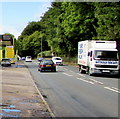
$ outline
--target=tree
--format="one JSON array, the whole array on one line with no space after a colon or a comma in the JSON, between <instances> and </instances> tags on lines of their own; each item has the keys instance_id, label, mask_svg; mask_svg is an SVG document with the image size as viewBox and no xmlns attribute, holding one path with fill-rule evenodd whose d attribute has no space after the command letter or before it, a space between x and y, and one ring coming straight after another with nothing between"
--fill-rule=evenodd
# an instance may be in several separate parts
<instances>
[{"instance_id":1,"label":"tree","mask_svg":"<svg viewBox=\"0 0 120 119\"><path fill-rule=\"evenodd\" d=\"M119 23L120 19L120 6L119 6L120 4L119 3L109 2L107 3L95 3L95 15L98 20L98 27L96 29L98 35L97 36L98 39L101 40L115 40L120 39L120 21Z\"/></svg>"}]
</instances>

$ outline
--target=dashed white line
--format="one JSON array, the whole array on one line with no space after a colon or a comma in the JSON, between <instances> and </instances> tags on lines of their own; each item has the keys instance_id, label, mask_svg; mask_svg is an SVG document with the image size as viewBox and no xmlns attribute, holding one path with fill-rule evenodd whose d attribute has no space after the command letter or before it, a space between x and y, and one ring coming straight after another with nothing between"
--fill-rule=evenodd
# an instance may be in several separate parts
<instances>
[{"instance_id":1,"label":"dashed white line","mask_svg":"<svg viewBox=\"0 0 120 119\"><path fill-rule=\"evenodd\" d=\"M118 93L120 93L120 91L117 90L109 87L104 87L104 88L112 91Z\"/></svg>"},{"instance_id":2,"label":"dashed white line","mask_svg":"<svg viewBox=\"0 0 120 119\"><path fill-rule=\"evenodd\" d=\"M83 77L85 77L85 76L79 73L76 73L79 75Z\"/></svg>"},{"instance_id":3,"label":"dashed white line","mask_svg":"<svg viewBox=\"0 0 120 119\"><path fill-rule=\"evenodd\" d=\"M64 70L69 70L65 68L64 68Z\"/></svg>"},{"instance_id":4,"label":"dashed white line","mask_svg":"<svg viewBox=\"0 0 120 119\"><path fill-rule=\"evenodd\" d=\"M70 70L70 72L74 73L74 71Z\"/></svg>"},{"instance_id":5,"label":"dashed white line","mask_svg":"<svg viewBox=\"0 0 120 119\"><path fill-rule=\"evenodd\" d=\"M103 85L103 83L94 79L90 78L90 80L102 85Z\"/></svg>"},{"instance_id":6,"label":"dashed white line","mask_svg":"<svg viewBox=\"0 0 120 119\"><path fill-rule=\"evenodd\" d=\"M120 91L120 89L113 87L112 88L118 91Z\"/></svg>"},{"instance_id":7,"label":"dashed white line","mask_svg":"<svg viewBox=\"0 0 120 119\"><path fill-rule=\"evenodd\" d=\"M76 78L78 79L85 82L92 84L95 84L93 82L85 80L81 78Z\"/></svg>"},{"instance_id":8,"label":"dashed white line","mask_svg":"<svg viewBox=\"0 0 120 119\"><path fill-rule=\"evenodd\" d=\"M66 73L62 73L68 76L74 76Z\"/></svg>"}]
</instances>

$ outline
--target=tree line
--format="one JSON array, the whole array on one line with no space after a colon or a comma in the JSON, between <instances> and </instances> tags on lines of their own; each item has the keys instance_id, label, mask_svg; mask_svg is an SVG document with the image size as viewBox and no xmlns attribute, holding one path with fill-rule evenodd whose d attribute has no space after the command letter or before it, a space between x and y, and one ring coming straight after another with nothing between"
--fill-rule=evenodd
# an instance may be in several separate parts
<instances>
[{"instance_id":1,"label":"tree line","mask_svg":"<svg viewBox=\"0 0 120 119\"><path fill-rule=\"evenodd\" d=\"M77 55L77 51L78 43L79 41L88 40L110 40L117 41L119 46L118 46L120 49L120 3L118 2L53 2L52 1L51 6L47 12L40 19L38 22L33 21L29 23L28 24L22 32L18 39L16 43L17 45L19 55L22 56L30 55L33 57L35 57L40 53L44 51L49 51L55 55L57 55L67 57L73 57ZM42 44L42 48L41 50L41 46Z\"/></svg>"}]
</instances>

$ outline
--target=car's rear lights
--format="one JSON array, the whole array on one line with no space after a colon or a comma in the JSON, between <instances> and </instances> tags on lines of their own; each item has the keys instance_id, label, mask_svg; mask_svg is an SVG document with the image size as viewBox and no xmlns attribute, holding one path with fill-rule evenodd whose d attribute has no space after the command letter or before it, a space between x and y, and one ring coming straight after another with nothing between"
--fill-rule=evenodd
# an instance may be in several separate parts
<instances>
[{"instance_id":1,"label":"car's rear lights","mask_svg":"<svg viewBox=\"0 0 120 119\"><path fill-rule=\"evenodd\" d=\"M44 65L40 65L40 67L44 67Z\"/></svg>"}]
</instances>

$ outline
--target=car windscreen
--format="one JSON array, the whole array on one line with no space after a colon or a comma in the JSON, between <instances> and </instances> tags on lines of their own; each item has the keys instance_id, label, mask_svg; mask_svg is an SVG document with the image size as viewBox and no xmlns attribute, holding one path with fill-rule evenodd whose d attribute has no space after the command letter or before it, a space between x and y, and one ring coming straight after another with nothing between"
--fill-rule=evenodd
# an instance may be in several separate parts
<instances>
[{"instance_id":1,"label":"car windscreen","mask_svg":"<svg viewBox=\"0 0 120 119\"><path fill-rule=\"evenodd\" d=\"M61 58L55 58L52 60L61 60Z\"/></svg>"},{"instance_id":2,"label":"car windscreen","mask_svg":"<svg viewBox=\"0 0 120 119\"><path fill-rule=\"evenodd\" d=\"M31 58L31 56L27 56L26 58Z\"/></svg>"},{"instance_id":3,"label":"car windscreen","mask_svg":"<svg viewBox=\"0 0 120 119\"><path fill-rule=\"evenodd\" d=\"M10 61L10 59L2 59L2 61Z\"/></svg>"},{"instance_id":4,"label":"car windscreen","mask_svg":"<svg viewBox=\"0 0 120 119\"><path fill-rule=\"evenodd\" d=\"M45 60L41 63L44 64L53 64L53 61L51 60Z\"/></svg>"}]
</instances>

